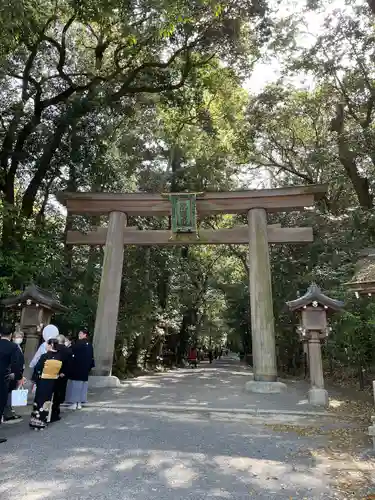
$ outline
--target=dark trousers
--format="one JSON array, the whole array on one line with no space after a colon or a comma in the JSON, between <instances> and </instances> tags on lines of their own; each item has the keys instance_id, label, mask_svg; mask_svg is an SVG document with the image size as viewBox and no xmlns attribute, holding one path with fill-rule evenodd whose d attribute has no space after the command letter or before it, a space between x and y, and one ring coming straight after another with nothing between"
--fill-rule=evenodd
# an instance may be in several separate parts
<instances>
[{"instance_id":1,"label":"dark trousers","mask_svg":"<svg viewBox=\"0 0 375 500\"><path fill-rule=\"evenodd\" d=\"M65 401L65 397L68 379L66 377L56 379L53 400L51 417L51 421L59 420L60 414L60 405Z\"/></svg>"},{"instance_id":2,"label":"dark trousers","mask_svg":"<svg viewBox=\"0 0 375 500\"><path fill-rule=\"evenodd\" d=\"M4 411L5 407L7 403L9 390L9 382L8 380L4 378L0 378L0 424Z\"/></svg>"},{"instance_id":3,"label":"dark trousers","mask_svg":"<svg viewBox=\"0 0 375 500\"><path fill-rule=\"evenodd\" d=\"M14 418L15 413L11 405L11 392L17 388L17 381L13 380L12 379L9 383L8 390L8 397L6 405L3 414L4 412L4 420L11 419L9 418Z\"/></svg>"}]
</instances>

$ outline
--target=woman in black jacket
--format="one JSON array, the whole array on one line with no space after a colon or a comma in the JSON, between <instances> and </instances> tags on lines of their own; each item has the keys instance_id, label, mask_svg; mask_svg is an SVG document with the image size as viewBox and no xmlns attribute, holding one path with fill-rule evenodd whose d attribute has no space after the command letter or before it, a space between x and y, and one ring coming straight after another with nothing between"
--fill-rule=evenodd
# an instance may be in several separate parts
<instances>
[{"instance_id":1,"label":"woman in black jacket","mask_svg":"<svg viewBox=\"0 0 375 500\"><path fill-rule=\"evenodd\" d=\"M78 340L72 347L72 356L70 360L68 377L69 379L66 392L66 402L71 404L70 409L81 409L83 404L87 402L88 378L91 369L95 366L93 348L88 338L88 332L86 329L82 329L78 335Z\"/></svg>"},{"instance_id":2,"label":"woman in black jacket","mask_svg":"<svg viewBox=\"0 0 375 500\"><path fill-rule=\"evenodd\" d=\"M51 422L57 421L61 419L60 412L60 406L65 400L66 395L67 385L69 374L69 370L71 363L72 355L72 351L70 347L71 344L68 338L63 335L59 335L56 339L58 343L57 348L60 358L62 362L62 366L59 378L56 382L53 401L52 407Z\"/></svg>"},{"instance_id":3,"label":"woman in black jacket","mask_svg":"<svg viewBox=\"0 0 375 500\"><path fill-rule=\"evenodd\" d=\"M41 356L34 370L32 379L36 384L36 389L33 407L29 424L30 427L36 430L42 430L47 426L51 418L52 404L57 381L60 376L62 365L61 355L57 350L58 343L56 339L49 339L47 342L47 352Z\"/></svg>"}]
</instances>

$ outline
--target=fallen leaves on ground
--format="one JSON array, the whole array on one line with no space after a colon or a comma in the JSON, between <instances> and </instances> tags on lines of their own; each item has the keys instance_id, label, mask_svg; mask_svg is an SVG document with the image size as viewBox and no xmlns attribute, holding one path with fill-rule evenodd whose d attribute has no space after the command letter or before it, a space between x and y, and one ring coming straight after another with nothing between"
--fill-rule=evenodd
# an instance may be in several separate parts
<instances>
[{"instance_id":1,"label":"fallen leaves on ground","mask_svg":"<svg viewBox=\"0 0 375 500\"><path fill-rule=\"evenodd\" d=\"M347 419L351 421L357 422L358 424L367 425L367 426L371 425L371 416L375 414L375 410L373 405L370 401L352 400L333 400L328 410L329 413L337 415L342 419Z\"/></svg>"},{"instance_id":2,"label":"fallen leaves on ground","mask_svg":"<svg viewBox=\"0 0 375 500\"><path fill-rule=\"evenodd\" d=\"M366 494L375 491L375 460L360 458L359 453L365 448L369 448L369 439L367 435L368 419L367 426L345 426L333 428L315 425L269 424L264 425L276 432L293 432L302 437L319 437L325 441L320 447L320 439L316 449L310 449L308 453L315 467L320 467L331 479L341 498L364 500ZM364 420L353 415L355 421ZM302 453L306 456L307 450L305 449ZM335 423L340 425L340 420ZM298 458L298 452L294 458Z\"/></svg>"},{"instance_id":3,"label":"fallen leaves on ground","mask_svg":"<svg viewBox=\"0 0 375 500\"><path fill-rule=\"evenodd\" d=\"M364 447L368 446L369 438L367 434L367 427L362 426L354 427L325 428L321 426L309 425L279 424L265 424L265 426L276 432L293 432L302 437L307 437L326 436L326 446L333 451L346 451L350 453L357 452Z\"/></svg>"}]
</instances>

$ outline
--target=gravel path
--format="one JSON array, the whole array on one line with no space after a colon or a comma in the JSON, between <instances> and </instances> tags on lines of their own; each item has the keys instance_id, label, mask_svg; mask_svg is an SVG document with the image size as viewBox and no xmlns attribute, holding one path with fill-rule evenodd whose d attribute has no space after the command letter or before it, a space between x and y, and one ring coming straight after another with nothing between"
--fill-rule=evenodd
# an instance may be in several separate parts
<instances>
[{"instance_id":1,"label":"gravel path","mask_svg":"<svg viewBox=\"0 0 375 500\"><path fill-rule=\"evenodd\" d=\"M130 405L134 404L151 405L177 406L182 405L206 408L241 409L255 410L259 409L266 410L307 411L317 411L308 404L307 398L308 384L303 381L287 380L287 391L282 394L251 394L244 391L245 385L250 379L252 373L250 368L236 360L226 359L209 364L205 361L196 369L183 369L153 376L145 376L124 381L120 388L101 390L92 394L90 401L100 403L104 402L109 406L116 406L120 403Z\"/></svg>"},{"instance_id":2,"label":"gravel path","mask_svg":"<svg viewBox=\"0 0 375 500\"><path fill-rule=\"evenodd\" d=\"M117 403L111 399L111 406L89 407L77 412L65 412L63 420L40 433L28 431L26 422L3 427L2 431L9 436L8 442L0 445L0 500L152 500L189 500L218 499L247 500L252 497L260 500L321 499L344 498L333 494L325 468L317 463L311 450L321 444L316 439L300 437L293 433L278 433L243 414L205 413L138 410L125 408L129 391L125 386L118 396ZM184 370L150 378L161 391L172 391L168 399L187 401L193 396L199 402L207 401L209 393L230 399L236 392L241 393L240 385L244 383L243 376L231 374L241 369L235 364L222 363L215 368L217 382L215 387L207 387L198 372L183 376ZM138 387L138 402L143 402L153 387ZM206 371L210 384L214 386L213 377ZM136 400L133 385L131 397ZM151 397L156 401L158 397L155 393ZM233 379L240 379L236 386Z\"/></svg>"}]
</instances>

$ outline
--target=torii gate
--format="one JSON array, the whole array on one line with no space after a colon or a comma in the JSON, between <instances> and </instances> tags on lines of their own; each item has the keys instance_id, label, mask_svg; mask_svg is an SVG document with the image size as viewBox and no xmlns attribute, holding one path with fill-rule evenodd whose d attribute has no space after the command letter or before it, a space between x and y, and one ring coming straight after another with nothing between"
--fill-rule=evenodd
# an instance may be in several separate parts
<instances>
[{"instance_id":1,"label":"torii gate","mask_svg":"<svg viewBox=\"0 0 375 500\"><path fill-rule=\"evenodd\" d=\"M295 243L302 244L314 241L312 227L283 228L279 225L267 225L267 212L299 211L311 206L328 191L326 185L310 185L270 189L229 192L208 192L203 194L171 193L167 195L143 193L122 193L62 192L57 197L66 206L68 214L95 215L109 215L108 228L99 228L88 233L67 231L67 245L105 245L104 255L94 334L94 346L96 362L94 385L102 387L116 385L117 378L111 376L119 306L124 250L124 245L165 246L197 244L249 244L249 257L250 267L249 278L254 380L247 384L247 389L254 392L281 392L286 386L277 381L277 371L271 275L269 255L269 244ZM201 217L213 214L248 214L248 225L227 229L196 231L196 213ZM185 233L176 239L171 238L171 230L151 230L141 231L134 227L127 227L127 216L172 216L176 226L180 220L181 230L171 227L175 231Z\"/></svg>"}]
</instances>

